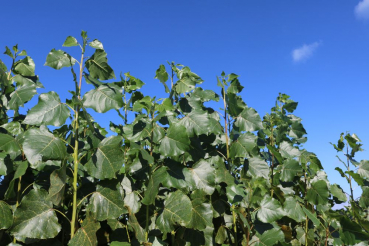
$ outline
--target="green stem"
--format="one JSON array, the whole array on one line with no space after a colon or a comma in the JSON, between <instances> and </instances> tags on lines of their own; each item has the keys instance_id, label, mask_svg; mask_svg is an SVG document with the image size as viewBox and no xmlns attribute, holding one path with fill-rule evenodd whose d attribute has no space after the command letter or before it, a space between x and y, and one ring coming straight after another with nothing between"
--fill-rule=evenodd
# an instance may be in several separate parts
<instances>
[{"instance_id":1,"label":"green stem","mask_svg":"<svg viewBox=\"0 0 369 246\"><path fill-rule=\"evenodd\" d=\"M307 237L308 233L308 218L306 215L305 226L305 246L308 246L308 235Z\"/></svg>"},{"instance_id":2,"label":"green stem","mask_svg":"<svg viewBox=\"0 0 369 246\"><path fill-rule=\"evenodd\" d=\"M73 238L75 233L75 229L77 217L77 195L78 173L78 164L79 162L78 157L79 141L78 143L79 134L78 130L79 126L79 106L76 106L75 115L75 126L74 124L75 136L74 152L73 156L74 160L73 182L73 206L72 210L71 231L71 238ZM84 54L82 51L80 66L79 83L79 87L77 92L76 92L78 96L78 99L80 99L82 80L83 64Z\"/></svg>"},{"instance_id":3,"label":"green stem","mask_svg":"<svg viewBox=\"0 0 369 246\"><path fill-rule=\"evenodd\" d=\"M172 245L176 244L175 243L175 232L174 229L171 233L171 237Z\"/></svg>"},{"instance_id":4,"label":"green stem","mask_svg":"<svg viewBox=\"0 0 369 246\"><path fill-rule=\"evenodd\" d=\"M350 190L350 195L351 201L354 201L353 191L352 184L352 179L351 175L349 175L349 179L347 180L349 180ZM350 167L349 162L350 164L349 159L349 155L348 157L349 153L348 147L347 145L347 150L346 154L347 158L347 170L350 171Z\"/></svg>"},{"instance_id":5,"label":"green stem","mask_svg":"<svg viewBox=\"0 0 369 246\"><path fill-rule=\"evenodd\" d=\"M73 158L74 156L74 162L73 181L73 207L72 211L71 230L71 238L73 238L74 237L76 220L77 208L77 192L78 172L78 124L78 111L76 111L75 118L75 144Z\"/></svg>"},{"instance_id":6,"label":"green stem","mask_svg":"<svg viewBox=\"0 0 369 246\"><path fill-rule=\"evenodd\" d=\"M21 180L22 176L20 177L19 178L18 183L17 194L16 207L20 206L19 205L19 203L21 192ZM16 239L14 236L13 242L16 243Z\"/></svg>"},{"instance_id":7,"label":"green stem","mask_svg":"<svg viewBox=\"0 0 369 246\"><path fill-rule=\"evenodd\" d=\"M238 244L237 230L236 217L235 206L236 205L232 204L232 211L233 219L234 231L235 245L237 246Z\"/></svg>"}]
</instances>

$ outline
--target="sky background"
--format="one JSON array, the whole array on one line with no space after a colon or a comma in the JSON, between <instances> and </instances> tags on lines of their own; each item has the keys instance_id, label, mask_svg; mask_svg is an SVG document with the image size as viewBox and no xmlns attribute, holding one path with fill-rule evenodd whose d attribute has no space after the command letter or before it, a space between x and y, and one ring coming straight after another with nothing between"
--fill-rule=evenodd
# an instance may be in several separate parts
<instances>
[{"instance_id":1,"label":"sky background","mask_svg":"<svg viewBox=\"0 0 369 246\"><path fill-rule=\"evenodd\" d=\"M294 114L303 119L303 124L308 134L308 142L303 146L308 150L317 154L321 161L331 183L338 183L348 192L348 185L333 168L337 166L343 167L335 157L336 152L329 143L337 141L341 132L349 131L358 135L364 143L364 149L369 149L369 0L301 1L286 0L274 1L220 1L214 0L162 1L137 0L124 1L2 1L0 20L0 49L17 44L21 50L25 48L36 64L36 71L45 87L39 93L57 91L63 100L69 96L67 91L75 88L68 68L58 71L43 65L49 51L54 48L63 49L78 58L79 51L77 47L67 48L61 46L69 34L79 39L81 30L87 31L90 38L101 40L108 55L108 59L117 76L128 71L146 83L142 91L145 95L166 97L162 85L154 78L156 69L167 61L174 61L188 66L204 80L202 87L220 92L215 80L222 72L239 74L244 89L241 95L246 103L257 110L262 117L273 107L279 92L287 94L300 103ZM110 121L120 122L114 111L102 117L94 113L95 119L107 128ZM356 159L369 159L369 152L365 150ZM26 111L37 103L37 96L25 107ZM11 60L0 54L0 58L10 67ZM92 88L83 84L83 93ZM354 191L356 198L361 192L359 188Z\"/></svg>"}]
</instances>

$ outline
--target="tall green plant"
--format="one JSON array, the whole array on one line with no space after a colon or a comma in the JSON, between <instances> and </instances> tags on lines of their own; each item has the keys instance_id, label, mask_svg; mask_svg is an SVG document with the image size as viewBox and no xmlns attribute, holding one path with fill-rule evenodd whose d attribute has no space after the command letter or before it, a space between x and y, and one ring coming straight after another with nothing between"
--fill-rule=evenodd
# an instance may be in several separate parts
<instances>
[{"instance_id":1,"label":"tall green plant","mask_svg":"<svg viewBox=\"0 0 369 246\"><path fill-rule=\"evenodd\" d=\"M199 87L203 80L188 67L173 62L158 67L155 76L164 86L167 97L159 98L143 95L139 90L145 83L128 73L121 74L118 80L113 70L108 64L106 51L99 40L90 40L83 30L80 41L69 35L62 46L80 49L80 57L76 59L63 50L52 49L47 56L45 65L56 69L69 68L75 89L63 103L56 92L41 93L38 103L25 114L19 109L36 94L36 89L42 86L35 74L35 64L25 51L19 51L17 46L4 52L11 60L9 68L0 60L0 183L0 245L247 245L352 245L369 242L368 192L368 161L355 161L355 153L361 150L360 140L354 135L342 135L335 149L341 153L346 146L345 171L337 169L350 185L349 205L342 209L333 209L333 205L346 203L346 195L339 185L330 183L317 156L302 147L307 139L301 118L294 115L297 103L284 94L279 94L274 107L263 118L240 97L243 87L236 74L221 74L218 78L219 93ZM116 110L119 121L110 122L110 134L91 117L90 109L100 113ZM353 179L363 189L360 199L353 199ZM93 89L81 94L86 83L92 85ZM221 109L213 109L207 105L219 105Z\"/></svg>"}]
</instances>

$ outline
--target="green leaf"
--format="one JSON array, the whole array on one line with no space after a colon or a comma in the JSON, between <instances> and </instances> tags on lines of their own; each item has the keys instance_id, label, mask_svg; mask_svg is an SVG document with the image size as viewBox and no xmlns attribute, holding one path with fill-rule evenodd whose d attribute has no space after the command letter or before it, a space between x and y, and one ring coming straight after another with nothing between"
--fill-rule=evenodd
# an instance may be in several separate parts
<instances>
[{"instance_id":1,"label":"green leaf","mask_svg":"<svg viewBox=\"0 0 369 246\"><path fill-rule=\"evenodd\" d=\"M39 125L43 124L47 125L60 126L64 124L66 120L70 115L70 111L66 105L61 103L58 94L52 91L50 92L41 94L39 97L39 101L37 105L32 108L28 113L23 123L33 125Z\"/></svg>"},{"instance_id":2,"label":"green leaf","mask_svg":"<svg viewBox=\"0 0 369 246\"><path fill-rule=\"evenodd\" d=\"M236 94L240 93L243 89L244 88L241 84L238 79L238 75L234 74L230 74L229 77L228 81L232 80L227 90L227 94Z\"/></svg>"},{"instance_id":3,"label":"green leaf","mask_svg":"<svg viewBox=\"0 0 369 246\"><path fill-rule=\"evenodd\" d=\"M5 134L0 133L0 150L2 150L8 153L16 153L21 150L21 147L19 142L14 138L11 135Z\"/></svg>"},{"instance_id":4,"label":"green leaf","mask_svg":"<svg viewBox=\"0 0 369 246\"><path fill-rule=\"evenodd\" d=\"M100 142L98 146L96 151L89 161L86 163L85 167L89 174L94 177L98 179L108 179L115 178L117 173L123 165L124 155L123 151L121 147L122 143L122 136L112 136L107 138Z\"/></svg>"},{"instance_id":5,"label":"green leaf","mask_svg":"<svg viewBox=\"0 0 369 246\"><path fill-rule=\"evenodd\" d=\"M21 86L17 87L17 89L13 92L10 95L11 98L8 104L9 109L16 110L18 110L20 106L22 106L32 98L37 93L35 84L31 82L27 82L29 83L26 83Z\"/></svg>"},{"instance_id":6,"label":"green leaf","mask_svg":"<svg viewBox=\"0 0 369 246\"><path fill-rule=\"evenodd\" d=\"M98 243L96 233L100 228L100 224L91 217L87 215L87 217L83 222L82 226L77 231L74 237L69 241L68 246L96 246Z\"/></svg>"},{"instance_id":7,"label":"green leaf","mask_svg":"<svg viewBox=\"0 0 369 246\"><path fill-rule=\"evenodd\" d=\"M220 226L215 237L215 242L219 244L223 244L227 238L227 231L225 227L224 226Z\"/></svg>"},{"instance_id":8,"label":"green leaf","mask_svg":"<svg viewBox=\"0 0 369 246\"><path fill-rule=\"evenodd\" d=\"M160 79L158 80L163 84L165 88L165 92L167 93L171 92L170 91L167 85L166 86L166 82L168 79L168 74L166 70L164 65L160 65L158 69L156 70L156 74L154 78L156 79Z\"/></svg>"},{"instance_id":9,"label":"green leaf","mask_svg":"<svg viewBox=\"0 0 369 246\"><path fill-rule=\"evenodd\" d=\"M88 206L88 210L93 214L95 219L99 221L103 221L107 219L114 219L119 217L123 213L124 209L124 204L123 199L120 193L117 189L113 182L101 182L97 187L96 192L94 192L90 199L89 205Z\"/></svg>"},{"instance_id":10,"label":"green leaf","mask_svg":"<svg viewBox=\"0 0 369 246\"><path fill-rule=\"evenodd\" d=\"M64 197L64 193L67 179L66 171L66 167L65 164L62 168L53 171L50 176L50 185L48 198L52 201L54 205L59 206L62 201Z\"/></svg>"},{"instance_id":11,"label":"green leaf","mask_svg":"<svg viewBox=\"0 0 369 246\"><path fill-rule=\"evenodd\" d=\"M8 204L3 201L0 200L0 219L1 217L0 224L0 229L8 229L11 225L12 227L13 221L13 214L11 208Z\"/></svg>"},{"instance_id":12,"label":"green leaf","mask_svg":"<svg viewBox=\"0 0 369 246\"><path fill-rule=\"evenodd\" d=\"M68 36L65 41L64 40L63 46L66 47L78 46L78 42L77 39L71 36Z\"/></svg>"},{"instance_id":13,"label":"green leaf","mask_svg":"<svg viewBox=\"0 0 369 246\"><path fill-rule=\"evenodd\" d=\"M247 106L241 98L242 97L235 95L237 94L230 93L232 94L227 94L226 98L228 113L229 111L230 116L235 117L237 117Z\"/></svg>"},{"instance_id":14,"label":"green leaf","mask_svg":"<svg viewBox=\"0 0 369 246\"><path fill-rule=\"evenodd\" d=\"M157 227L164 233L170 232L174 230L174 226L177 225L187 226L192 218L192 204L190 199L181 191L177 189L177 191L170 193L166 200L164 202L164 209L157 218L156 223Z\"/></svg>"},{"instance_id":15,"label":"green leaf","mask_svg":"<svg viewBox=\"0 0 369 246\"><path fill-rule=\"evenodd\" d=\"M319 226L320 225L320 221L319 220L316 216L315 214L314 214L309 210L304 207L302 207L303 210L309 219L313 222L315 226Z\"/></svg>"},{"instance_id":16,"label":"green leaf","mask_svg":"<svg viewBox=\"0 0 369 246\"><path fill-rule=\"evenodd\" d=\"M305 220L305 213L304 213L300 204L297 200L292 197L287 197L284 203L284 209L286 216L287 216L297 222L301 222Z\"/></svg>"},{"instance_id":17,"label":"green leaf","mask_svg":"<svg viewBox=\"0 0 369 246\"><path fill-rule=\"evenodd\" d=\"M199 110L193 110L192 112L188 114L184 117L178 122L179 125L183 125L185 128L189 137L199 136L199 135L203 134L207 134L209 131L209 119L208 115L205 111Z\"/></svg>"},{"instance_id":18,"label":"green leaf","mask_svg":"<svg viewBox=\"0 0 369 246\"><path fill-rule=\"evenodd\" d=\"M229 203L234 204L242 201L245 196L245 190L242 185L238 184L239 185L233 184L232 185L228 185L226 188L226 192L228 200Z\"/></svg>"},{"instance_id":19,"label":"green leaf","mask_svg":"<svg viewBox=\"0 0 369 246\"><path fill-rule=\"evenodd\" d=\"M89 46L93 48L98 49L104 50L104 49L102 44L99 40L95 39L93 41L89 43Z\"/></svg>"},{"instance_id":20,"label":"green leaf","mask_svg":"<svg viewBox=\"0 0 369 246\"><path fill-rule=\"evenodd\" d=\"M124 104L122 98L121 89L118 87L114 85L100 85L99 87L86 93L83 98L83 106L85 107L94 109L95 111L100 113L104 113L112 109L114 109L118 110L123 107Z\"/></svg>"},{"instance_id":21,"label":"green leaf","mask_svg":"<svg viewBox=\"0 0 369 246\"><path fill-rule=\"evenodd\" d=\"M300 163L294 159L287 159L283 164L282 166L280 180L284 181L285 182L293 181L295 177L296 177L298 173L303 171L302 167L298 164Z\"/></svg>"},{"instance_id":22,"label":"green leaf","mask_svg":"<svg viewBox=\"0 0 369 246\"><path fill-rule=\"evenodd\" d=\"M255 243L251 245L260 246L272 246L277 244L277 242L284 242L285 236L281 229L277 228L273 228L273 229L266 231L261 235Z\"/></svg>"},{"instance_id":23,"label":"green leaf","mask_svg":"<svg viewBox=\"0 0 369 246\"><path fill-rule=\"evenodd\" d=\"M5 54L14 59L14 56L10 49L6 46L5 49L6 49L4 53L2 54Z\"/></svg>"},{"instance_id":24,"label":"green leaf","mask_svg":"<svg viewBox=\"0 0 369 246\"><path fill-rule=\"evenodd\" d=\"M239 131L250 131L250 132L258 130L263 128L261 119L259 115L253 108L249 107L246 107L235 119L234 125L239 128Z\"/></svg>"},{"instance_id":25,"label":"green leaf","mask_svg":"<svg viewBox=\"0 0 369 246\"><path fill-rule=\"evenodd\" d=\"M178 94L186 93L189 92L194 89L196 84L201 84L203 81L198 75L192 72L191 72L189 67L183 67L177 74L177 75L179 78L179 79L175 84L175 89Z\"/></svg>"},{"instance_id":26,"label":"green leaf","mask_svg":"<svg viewBox=\"0 0 369 246\"><path fill-rule=\"evenodd\" d=\"M58 219L53 209L52 202L47 200L47 192L43 190L31 190L22 200L20 205L17 208L14 213L14 219L13 226L11 230L12 234L19 241L24 241L24 238L30 238L41 239L54 238L58 234L61 229Z\"/></svg>"},{"instance_id":27,"label":"green leaf","mask_svg":"<svg viewBox=\"0 0 369 246\"><path fill-rule=\"evenodd\" d=\"M249 165L248 168L248 173L253 177L262 177L266 179L270 178L269 177L269 167L267 163L262 159L259 157L248 158Z\"/></svg>"},{"instance_id":28,"label":"green leaf","mask_svg":"<svg viewBox=\"0 0 369 246\"><path fill-rule=\"evenodd\" d=\"M188 151L189 149L190 141L188 136L186 132L186 128L181 125L175 124L177 125L172 125L168 128L166 136L162 139L160 145L159 150L162 155L171 157L175 157L180 155Z\"/></svg>"},{"instance_id":29,"label":"green leaf","mask_svg":"<svg viewBox=\"0 0 369 246\"><path fill-rule=\"evenodd\" d=\"M208 162L204 160L201 160L195 164L192 168L189 168L192 178L192 185L198 189L202 189L204 190L206 194L210 195L214 192L215 180L215 170L213 166Z\"/></svg>"},{"instance_id":30,"label":"green leaf","mask_svg":"<svg viewBox=\"0 0 369 246\"><path fill-rule=\"evenodd\" d=\"M162 167L158 169L153 173L148 182L147 188L145 192L144 198L142 199L142 203L146 205L154 204L156 197L159 191L159 186L166 178L167 180L167 175L166 168L164 167Z\"/></svg>"},{"instance_id":31,"label":"green leaf","mask_svg":"<svg viewBox=\"0 0 369 246\"><path fill-rule=\"evenodd\" d=\"M333 196L336 197L339 201L346 202L347 200L347 198L345 194L340 186L336 184L334 184L330 186L330 190Z\"/></svg>"},{"instance_id":32,"label":"green leaf","mask_svg":"<svg viewBox=\"0 0 369 246\"><path fill-rule=\"evenodd\" d=\"M283 105L283 110L284 108L287 112L292 113L297 107L298 103L296 102L292 102L294 101L286 103Z\"/></svg>"},{"instance_id":33,"label":"green leaf","mask_svg":"<svg viewBox=\"0 0 369 246\"><path fill-rule=\"evenodd\" d=\"M306 200L315 205L324 205L328 202L328 198L329 194L328 187L326 181L322 180L319 180L311 184L311 188L307 190Z\"/></svg>"},{"instance_id":34,"label":"green leaf","mask_svg":"<svg viewBox=\"0 0 369 246\"><path fill-rule=\"evenodd\" d=\"M278 200L274 199L269 196L265 196L261 202L260 204L260 208L257 214L258 219L263 222L265 223L269 223L273 222L282 218L285 214Z\"/></svg>"},{"instance_id":35,"label":"green leaf","mask_svg":"<svg viewBox=\"0 0 369 246\"><path fill-rule=\"evenodd\" d=\"M31 57L27 56L23 59L18 61L14 64L14 69L13 71L17 74L19 74L23 76L34 76L35 74L35 64Z\"/></svg>"},{"instance_id":36,"label":"green leaf","mask_svg":"<svg viewBox=\"0 0 369 246\"><path fill-rule=\"evenodd\" d=\"M279 151L282 156L282 157L287 158L294 158L300 156L300 150L294 147L289 143L285 141L284 141L280 144L279 149L280 147Z\"/></svg>"},{"instance_id":37,"label":"green leaf","mask_svg":"<svg viewBox=\"0 0 369 246\"><path fill-rule=\"evenodd\" d=\"M28 161L30 162L32 168L36 169L42 164L41 162L49 160L63 160L67 156L65 144L58 138L49 132L46 127L42 125L40 128L32 128L25 132L24 136L23 149Z\"/></svg>"},{"instance_id":38,"label":"green leaf","mask_svg":"<svg viewBox=\"0 0 369 246\"><path fill-rule=\"evenodd\" d=\"M69 67L74 65L76 61L76 60L67 53L62 50L58 50L52 49L49 53L46 59L45 66L49 66L53 68L58 70L64 67Z\"/></svg>"},{"instance_id":39,"label":"green leaf","mask_svg":"<svg viewBox=\"0 0 369 246\"><path fill-rule=\"evenodd\" d=\"M212 221L213 217L213 213L211 204L206 202L205 200L206 194L203 190L196 190L191 194L192 204L192 211L191 220L187 226L194 229L198 230L202 230L206 228L207 226L212 227L213 227L213 223Z\"/></svg>"},{"instance_id":40,"label":"green leaf","mask_svg":"<svg viewBox=\"0 0 369 246\"><path fill-rule=\"evenodd\" d=\"M14 135L18 135L22 133L23 131L23 130L20 123L16 121L11 121L13 122L10 122L6 124L0 126L1 127L7 130L10 134Z\"/></svg>"},{"instance_id":41,"label":"green leaf","mask_svg":"<svg viewBox=\"0 0 369 246\"><path fill-rule=\"evenodd\" d=\"M28 167L28 163L27 161L23 161L19 163L14 174L13 178L9 184L9 186L7 190L6 191L5 196L4 196L7 201L9 199L15 197L14 186L15 181L19 178L25 174Z\"/></svg>"},{"instance_id":42,"label":"green leaf","mask_svg":"<svg viewBox=\"0 0 369 246\"><path fill-rule=\"evenodd\" d=\"M129 214L129 218L128 223L133 229L135 234L136 239L140 242L144 242L145 240L145 232L143 228L140 225L135 215L136 214L134 214L130 212Z\"/></svg>"},{"instance_id":43,"label":"green leaf","mask_svg":"<svg viewBox=\"0 0 369 246\"><path fill-rule=\"evenodd\" d=\"M362 160L360 163L359 167L357 171L357 172L361 177L365 178L369 178L369 161L367 160Z\"/></svg>"},{"instance_id":44,"label":"green leaf","mask_svg":"<svg viewBox=\"0 0 369 246\"><path fill-rule=\"evenodd\" d=\"M300 122L293 122L291 126L291 130L289 132L289 136L293 137L294 138L300 138L304 135L307 134L307 133L303 126Z\"/></svg>"},{"instance_id":45,"label":"green leaf","mask_svg":"<svg viewBox=\"0 0 369 246\"><path fill-rule=\"evenodd\" d=\"M113 70L107 63L107 59L106 57L107 55L105 51L101 49L97 49L93 55L87 60L85 64L91 76L92 77L96 79L105 80L116 78Z\"/></svg>"},{"instance_id":46,"label":"green leaf","mask_svg":"<svg viewBox=\"0 0 369 246\"><path fill-rule=\"evenodd\" d=\"M362 187L363 191L360 198L359 203L361 207L365 208L369 207L369 187Z\"/></svg>"},{"instance_id":47,"label":"green leaf","mask_svg":"<svg viewBox=\"0 0 369 246\"><path fill-rule=\"evenodd\" d=\"M126 175L121 182L121 187L123 188L125 193L124 200L124 206L127 206L132 213L137 213L139 210L141 206L141 202L139 202L140 199L137 193L133 190L132 185L130 180Z\"/></svg>"},{"instance_id":48,"label":"green leaf","mask_svg":"<svg viewBox=\"0 0 369 246\"><path fill-rule=\"evenodd\" d=\"M230 147L230 154L231 158L239 157L244 158L258 154L257 153L257 146L256 142L257 138L253 133L247 132L248 133L241 134L236 141L233 141Z\"/></svg>"}]
</instances>

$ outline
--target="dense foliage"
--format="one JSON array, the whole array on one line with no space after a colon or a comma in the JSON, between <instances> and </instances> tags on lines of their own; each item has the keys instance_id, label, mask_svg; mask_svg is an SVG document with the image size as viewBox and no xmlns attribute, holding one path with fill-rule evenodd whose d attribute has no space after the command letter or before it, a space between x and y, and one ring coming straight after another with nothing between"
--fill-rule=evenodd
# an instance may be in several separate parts
<instances>
[{"instance_id":1,"label":"dense foliage","mask_svg":"<svg viewBox=\"0 0 369 246\"><path fill-rule=\"evenodd\" d=\"M43 87L35 73L35 64L25 51L19 51L17 46L4 52L14 61L6 65L0 60L0 245L68 245L72 246L91 245L334 245L368 245L369 235L369 161L355 161L355 153L362 150L359 138L354 134L342 134L334 147L341 155L342 168L336 168L352 188L346 194L338 184L330 184L317 156L301 146L308 139L300 118L292 114L298 105L285 94L279 94L270 113L261 118L257 112L246 104L239 95L243 88L236 74L222 74L218 78L219 93L199 87L203 80L188 67L173 63L158 68L155 76L163 85L168 97L159 99L143 95L139 90L144 84L141 80L127 73L117 79L113 70L108 64L107 55L101 42L95 39L90 42L85 31L81 33L81 43L69 35L62 46L82 49L79 61L62 50L51 50L47 56L45 65L58 70L67 67L75 84L75 89L68 100L62 102L56 92L41 93L37 104L24 115L18 110ZM99 113L115 110L120 117L120 122L110 122L111 137L89 114L91 109ZM361 187L363 193L358 200L353 197L353 181ZM221 101L223 109L218 110L203 105L210 101ZM92 85L94 89L81 96L82 81ZM332 209L333 205L346 203L343 209Z\"/></svg>"}]
</instances>

